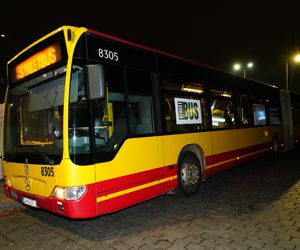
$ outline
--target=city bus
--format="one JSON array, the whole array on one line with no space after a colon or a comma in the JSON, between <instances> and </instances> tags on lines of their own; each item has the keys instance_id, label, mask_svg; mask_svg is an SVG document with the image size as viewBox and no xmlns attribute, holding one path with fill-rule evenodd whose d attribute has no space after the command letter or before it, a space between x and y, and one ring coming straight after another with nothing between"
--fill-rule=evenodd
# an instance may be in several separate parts
<instances>
[{"instance_id":1,"label":"city bus","mask_svg":"<svg viewBox=\"0 0 300 250\"><path fill-rule=\"evenodd\" d=\"M277 87L229 73L194 61L108 35L84 27L62 26L34 42L10 60L7 64L8 85L5 99L4 120L3 166L5 195L28 206L42 209L70 218L90 218L117 211L167 193L190 197L198 192L201 182L214 174L266 154L278 155L283 145L283 131L280 98L280 91Z\"/></svg>"}]
</instances>

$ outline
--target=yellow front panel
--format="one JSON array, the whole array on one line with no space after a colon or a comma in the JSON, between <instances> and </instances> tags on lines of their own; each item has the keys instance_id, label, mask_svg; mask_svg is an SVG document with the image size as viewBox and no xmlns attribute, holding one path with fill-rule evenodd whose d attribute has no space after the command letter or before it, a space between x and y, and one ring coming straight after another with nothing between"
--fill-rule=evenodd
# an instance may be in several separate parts
<instances>
[{"instance_id":1,"label":"yellow front panel","mask_svg":"<svg viewBox=\"0 0 300 250\"><path fill-rule=\"evenodd\" d=\"M26 164L15 163L5 162L3 166L4 166L4 170L5 174L8 178L14 188L21 191L26 192L37 195L47 197L51 195L53 189L57 182L59 166L50 165ZM24 171L26 167L27 165L28 171ZM29 178L29 183L27 182Z\"/></svg>"},{"instance_id":2,"label":"yellow front panel","mask_svg":"<svg viewBox=\"0 0 300 250\"><path fill-rule=\"evenodd\" d=\"M73 163L70 159L66 159L61 162L61 163L59 167L59 176L57 185L60 186L70 186L83 185L90 184L95 182L95 169L94 165L82 166L77 165Z\"/></svg>"}]
</instances>

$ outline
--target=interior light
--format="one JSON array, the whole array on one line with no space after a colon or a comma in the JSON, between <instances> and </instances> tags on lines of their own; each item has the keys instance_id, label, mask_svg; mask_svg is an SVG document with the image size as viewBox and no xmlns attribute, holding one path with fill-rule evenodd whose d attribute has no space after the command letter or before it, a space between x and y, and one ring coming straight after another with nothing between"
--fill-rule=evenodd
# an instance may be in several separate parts
<instances>
[{"instance_id":1,"label":"interior light","mask_svg":"<svg viewBox=\"0 0 300 250\"><path fill-rule=\"evenodd\" d=\"M230 93L225 93L225 92L220 95L224 97L229 97L230 99L231 95Z\"/></svg>"},{"instance_id":2,"label":"interior light","mask_svg":"<svg viewBox=\"0 0 300 250\"><path fill-rule=\"evenodd\" d=\"M186 84L188 85L184 84L183 85L181 89L183 91L190 92L194 93L201 94L204 92L202 88L202 87L196 85Z\"/></svg>"},{"instance_id":3,"label":"interior light","mask_svg":"<svg viewBox=\"0 0 300 250\"><path fill-rule=\"evenodd\" d=\"M218 117L214 117L213 115L212 120L214 122L220 122L224 123L225 122L225 118Z\"/></svg>"}]
</instances>

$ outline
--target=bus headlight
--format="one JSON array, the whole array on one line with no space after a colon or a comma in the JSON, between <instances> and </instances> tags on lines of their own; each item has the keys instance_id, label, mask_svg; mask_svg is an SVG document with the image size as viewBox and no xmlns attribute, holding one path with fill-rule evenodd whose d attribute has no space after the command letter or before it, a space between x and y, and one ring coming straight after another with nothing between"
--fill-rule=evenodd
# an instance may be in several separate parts
<instances>
[{"instance_id":1,"label":"bus headlight","mask_svg":"<svg viewBox=\"0 0 300 250\"><path fill-rule=\"evenodd\" d=\"M85 192L86 190L86 186L82 186L64 187L56 186L53 192L52 191L52 196L53 196L59 199L70 200L77 200L81 198Z\"/></svg>"}]
</instances>

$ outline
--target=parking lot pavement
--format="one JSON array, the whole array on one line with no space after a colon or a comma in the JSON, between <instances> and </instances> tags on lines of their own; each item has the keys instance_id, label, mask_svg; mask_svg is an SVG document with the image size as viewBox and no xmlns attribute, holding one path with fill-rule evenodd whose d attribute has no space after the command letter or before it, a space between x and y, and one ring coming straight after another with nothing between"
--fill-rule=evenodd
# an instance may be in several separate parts
<instances>
[{"instance_id":1,"label":"parking lot pavement","mask_svg":"<svg viewBox=\"0 0 300 250\"><path fill-rule=\"evenodd\" d=\"M273 249L300 249L300 183L299 148L289 152L283 153L276 158L268 156L229 170L211 177L201 186L198 194L188 199L169 195L162 196L124 210L111 214L91 219L81 220L72 220L43 211L30 208L22 209L0 217L0 249L7 249L168 249ZM0 195L1 201L4 196Z\"/></svg>"},{"instance_id":2,"label":"parking lot pavement","mask_svg":"<svg viewBox=\"0 0 300 250\"><path fill-rule=\"evenodd\" d=\"M0 180L0 217L10 215L14 213L18 212L24 209L26 208L21 204L13 200L8 198L4 195L3 188L3 180Z\"/></svg>"}]
</instances>

